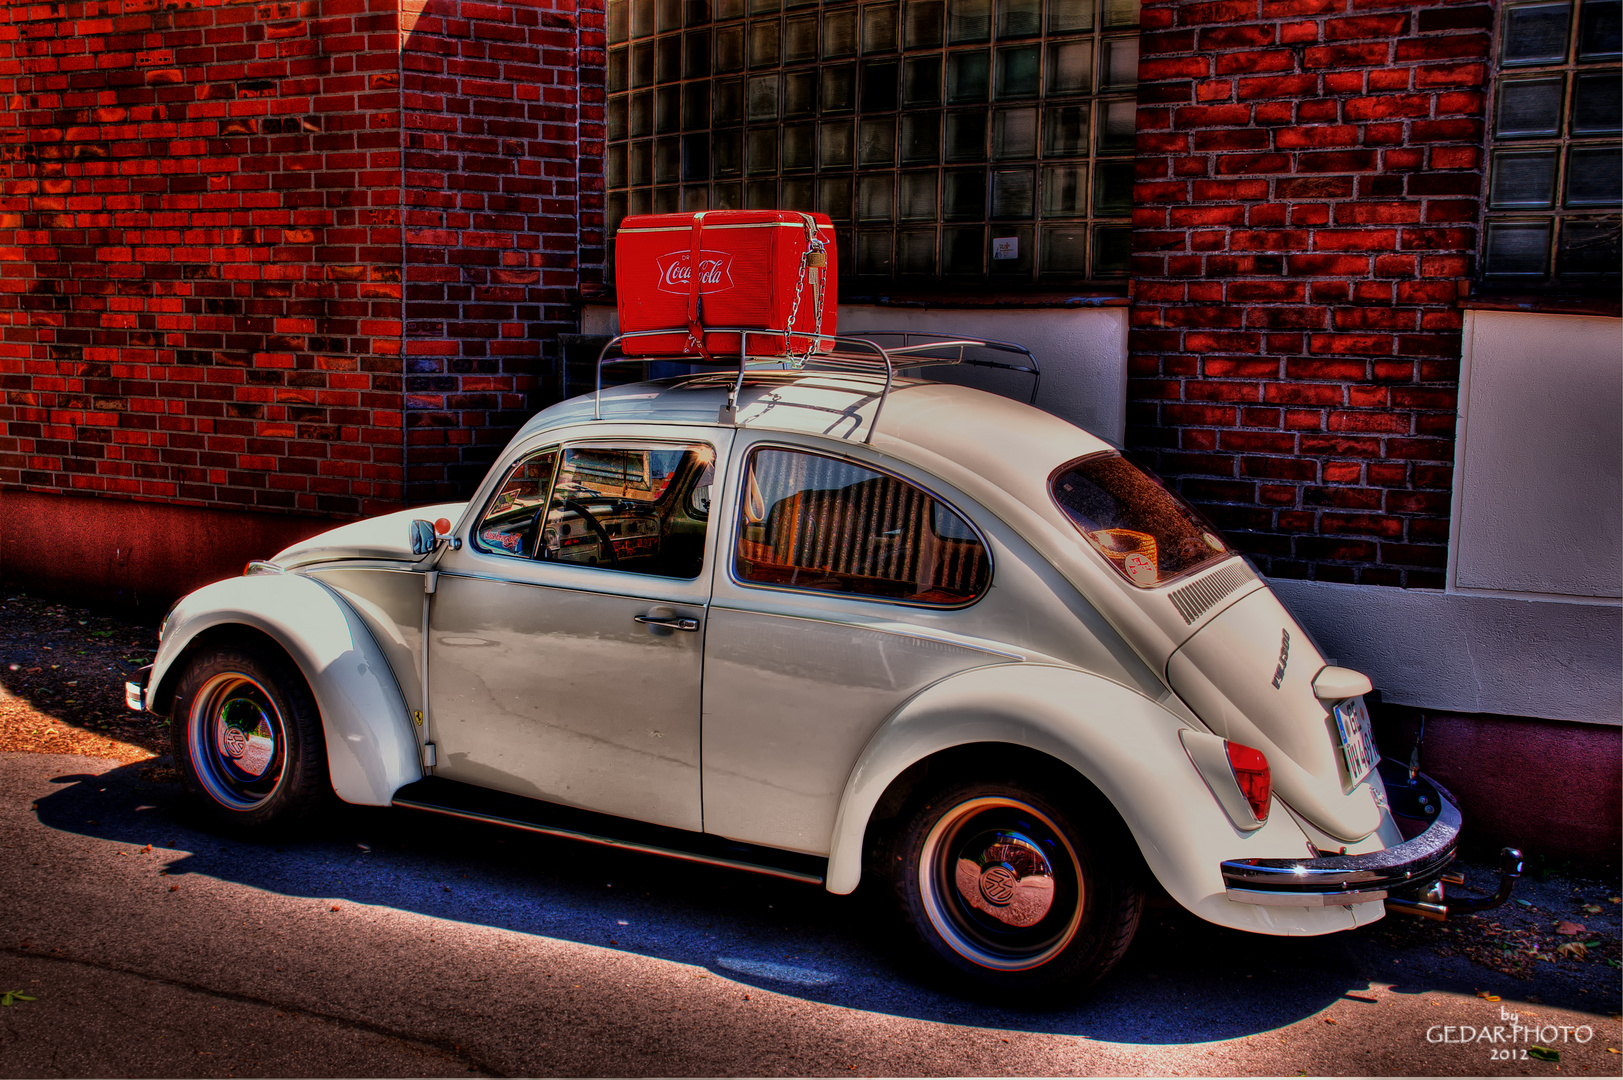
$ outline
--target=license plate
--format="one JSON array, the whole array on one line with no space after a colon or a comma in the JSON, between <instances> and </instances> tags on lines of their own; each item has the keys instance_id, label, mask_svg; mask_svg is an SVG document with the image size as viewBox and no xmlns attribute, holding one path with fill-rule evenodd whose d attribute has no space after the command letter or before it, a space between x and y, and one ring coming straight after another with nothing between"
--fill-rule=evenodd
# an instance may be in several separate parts
<instances>
[{"instance_id":1,"label":"license plate","mask_svg":"<svg viewBox=\"0 0 1623 1080\"><path fill-rule=\"evenodd\" d=\"M1337 704L1333 710L1341 746L1341 750L1350 783L1355 786L1368 776L1380 759L1376 749L1370 719L1362 697L1355 697Z\"/></svg>"}]
</instances>

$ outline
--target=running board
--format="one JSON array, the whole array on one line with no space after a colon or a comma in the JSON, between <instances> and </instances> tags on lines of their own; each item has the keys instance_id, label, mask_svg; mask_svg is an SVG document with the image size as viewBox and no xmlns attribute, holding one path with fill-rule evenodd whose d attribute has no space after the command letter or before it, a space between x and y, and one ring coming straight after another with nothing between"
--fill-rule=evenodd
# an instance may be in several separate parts
<instances>
[{"instance_id":1,"label":"running board","mask_svg":"<svg viewBox=\"0 0 1623 1080\"><path fill-rule=\"evenodd\" d=\"M432 776L403 787L391 798L394 806L544 835L780 878L815 885L824 885L827 860L797 853L730 842L716 836L626 820L495 791Z\"/></svg>"}]
</instances>

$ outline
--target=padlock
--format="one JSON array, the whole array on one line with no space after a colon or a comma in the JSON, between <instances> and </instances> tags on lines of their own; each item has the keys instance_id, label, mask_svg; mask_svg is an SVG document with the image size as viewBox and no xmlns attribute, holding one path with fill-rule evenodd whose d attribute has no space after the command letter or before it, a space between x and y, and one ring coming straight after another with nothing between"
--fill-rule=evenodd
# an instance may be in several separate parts
<instances>
[{"instance_id":1,"label":"padlock","mask_svg":"<svg viewBox=\"0 0 1623 1080\"><path fill-rule=\"evenodd\" d=\"M826 267L828 261L826 251L820 248L809 250L807 257L807 266L814 268Z\"/></svg>"}]
</instances>

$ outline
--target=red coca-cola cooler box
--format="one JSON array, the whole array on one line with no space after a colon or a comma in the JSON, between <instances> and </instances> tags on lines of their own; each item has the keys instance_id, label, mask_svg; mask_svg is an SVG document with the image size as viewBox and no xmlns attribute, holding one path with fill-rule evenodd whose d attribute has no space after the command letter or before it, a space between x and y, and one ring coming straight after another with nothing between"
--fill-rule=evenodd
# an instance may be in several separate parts
<instances>
[{"instance_id":1,"label":"red coca-cola cooler box","mask_svg":"<svg viewBox=\"0 0 1623 1080\"><path fill-rule=\"evenodd\" d=\"M625 218L616 235L616 284L621 332L670 331L622 340L625 355L737 356L741 350L763 357L803 354L817 346L809 334L833 335L836 327L836 262L833 229L826 215L764 210L642 215ZM744 328L749 334L708 332L715 328Z\"/></svg>"}]
</instances>

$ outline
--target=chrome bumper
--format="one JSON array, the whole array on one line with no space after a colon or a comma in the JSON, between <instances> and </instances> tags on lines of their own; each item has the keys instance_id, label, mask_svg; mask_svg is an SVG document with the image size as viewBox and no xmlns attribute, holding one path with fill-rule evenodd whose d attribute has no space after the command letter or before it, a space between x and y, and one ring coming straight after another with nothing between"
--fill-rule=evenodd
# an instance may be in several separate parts
<instances>
[{"instance_id":1,"label":"chrome bumper","mask_svg":"<svg viewBox=\"0 0 1623 1080\"><path fill-rule=\"evenodd\" d=\"M1384 902L1396 890L1410 895L1438 880L1456 855L1462 821L1457 803L1449 792L1421 773L1409 784L1406 770L1401 770L1402 788L1388 788L1399 816L1429 819L1430 824L1423 832L1386 850L1364 854L1297 859L1248 859L1223 861L1221 868L1228 900L1268 906L1315 907Z\"/></svg>"},{"instance_id":2,"label":"chrome bumper","mask_svg":"<svg viewBox=\"0 0 1623 1080\"><path fill-rule=\"evenodd\" d=\"M134 680L125 681L125 703L127 708L136 711L145 711L145 691L152 672L152 665L148 665L139 669Z\"/></svg>"}]
</instances>

